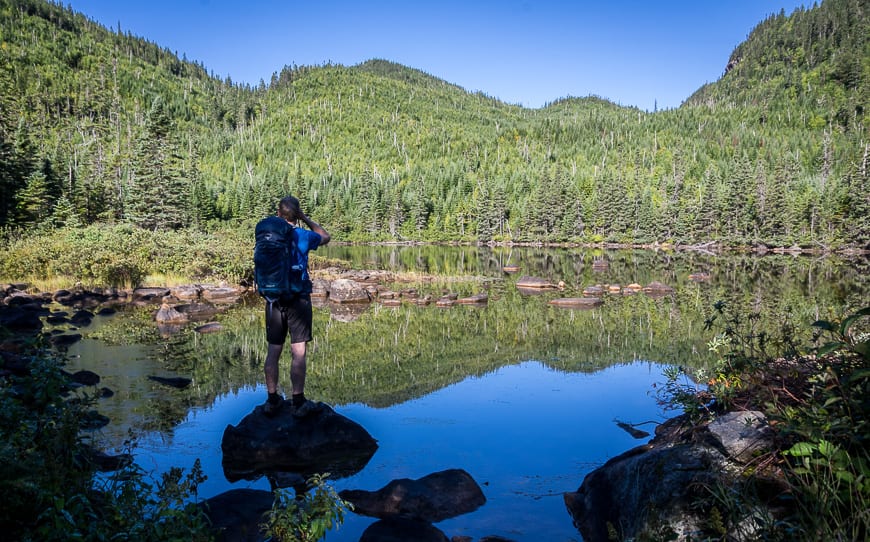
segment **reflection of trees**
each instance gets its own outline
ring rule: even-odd
[[[389,255],[397,260],[423,255],[428,265],[499,278],[487,285],[490,298],[488,306],[443,309],[406,304],[392,309],[375,304],[351,322],[332,319],[328,305],[315,310],[315,339],[310,348],[308,388],[312,397],[337,405],[358,402],[384,407],[421,396],[474,375],[482,375],[518,361],[536,359],[558,370],[590,372],[639,359],[693,366],[707,362],[710,332],[704,329],[704,320],[718,299],[733,304],[738,313],[761,312],[761,326],[775,336],[784,322],[791,321],[799,333],[798,344],[809,344],[810,322],[842,307],[857,307],[867,296],[870,286],[859,271],[867,263],[777,255],[761,257],[749,255],[712,256],[698,253],[660,253],[637,251],[514,249],[463,247],[365,247],[365,259]],[[162,345],[159,356],[167,369],[196,379],[192,390],[165,397],[181,409],[153,403],[151,410],[165,420],[181,419],[187,406],[210,404],[216,396],[261,383],[264,341],[261,303],[237,307],[220,317],[224,331],[201,336],[189,329],[168,339],[148,335]],[[602,307],[589,311],[574,311],[546,305],[553,296],[577,296],[588,284],[647,284],[655,279],[675,287],[674,295],[655,300],[643,294],[607,296]],[[510,259],[523,267],[522,274],[537,274],[566,282],[567,290],[530,297],[520,295],[512,284],[518,276],[504,276],[499,267],[511,249]],[[415,284],[421,292],[439,295],[444,288],[466,295],[482,290],[482,283]],[[688,280],[689,273],[710,272],[711,280],[699,284]],[[289,358],[282,360],[282,387],[289,389]],[[605,257],[610,263],[604,271],[592,271],[592,261]],[[459,265],[444,261],[462,252]],[[352,247],[342,247],[354,259]]]

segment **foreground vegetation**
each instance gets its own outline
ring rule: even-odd
[[[115,466],[105,467],[89,437],[95,414],[96,396],[75,387],[63,369],[63,360],[39,346],[39,338],[25,345],[15,340],[28,369],[15,375],[6,371],[5,361],[0,381],[0,491],[3,495],[0,524],[5,539],[32,542],[79,540],[93,542],[114,540],[173,541],[181,540],[203,542],[219,538],[208,517],[208,507],[197,497],[198,488],[206,479],[197,459],[189,472],[173,466],[157,480],[132,461],[130,453],[116,457]],[[277,542],[316,542],[341,523],[348,506],[325,481],[325,475],[312,477],[307,493],[277,488],[273,507],[263,518],[261,528]],[[8,348],[6,330],[0,327],[0,344]]]
[[[815,321],[817,345],[808,352],[801,352],[788,329],[777,338],[759,329],[757,314],[743,313],[720,303],[709,323],[721,330],[709,344],[721,356],[709,371],[691,371],[671,370],[669,383],[661,392],[667,403],[680,406],[694,423],[704,423],[719,413],[735,410],[758,410],[764,412],[774,430],[776,448],[755,459],[745,469],[744,475],[751,478],[766,477],[785,481],[787,494],[764,495],[759,481],[756,490],[736,491],[711,486],[709,502],[705,504],[711,511],[710,529],[723,537],[739,532],[759,540],[821,540],[864,541],[870,533],[870,403],[870,306],[840,319]]]

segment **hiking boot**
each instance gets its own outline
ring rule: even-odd
[[[292,415],[296,418],[304,418],[318,410],[319,410],[319,404],[309,400],[305,400],[301,405],[293,407]]]
[[[279,398],[277,401],[273,401],[267,400],[262,406],[263,413],[265,416],[270,418],[273,417],[279,413],[282,407],[284,400]]]

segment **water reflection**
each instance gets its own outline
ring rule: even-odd
[[[325,303],[315,309],[315,338],[309,358],[309,395],[334,405],[336,411],[363,425],[379,441],[380,449],[361,472],[335,483],[337,489],[376,489],[399,477],[416,478],[448,468],[464,468],[483,486],[488,504],[472,514],[437,524],[448,536],[497,534],[516,540],[579,540],[562,503],[561,492],[576,490],[586,471],[638,443],[615,422],[636,423],[663,418],[649,390],[661,377],[659,363],[704,364],[710,357],[705,345],[712,335],[703,325],[714,301],[723,299],[747,312],[760,311],[771,330],[788,319],[809,337],[809,323],[865,305],[870,287],[867,261],[770,255],[766,257],[627,251],[452,247],[347,247],[328,245],[319,254],[351,261],[357,267],[478,277],[468,282],[425,282],[409,285],[437,300],[445,290],[462,297],[485,292],[489,300],[485,306],[442,308],[405,303],[389,308],[376,303],[344,308]],[[222,472],[220,442],[225,426],[237,423],[266,397],[262,382],[263,333],[261,304],[255,299],[216,317],[223,330],[203,336],[187,328],[161,339],[156,331],[146,343],[123,335],[132,326],[122,313],[82,329],[86,339],[70,347],[72,369],[89,369],[101,374],[116,396],[101,401],[100,410],[114,422],[100,433],[107,443],[118,446],[130,428],[141,434],[136,452],[139,464],[156,475],[172,466],[189,468],[198,457],[209,479],[201,489],[204,498],[238,487],[269,489],[267,480],[230,484]],[[568,310],[548,304],[557,297],[581,297],[590,286],[600,286],[602,304],[586,310]],[[657,282],[674,289],[664,296],[610,294],[612,286]],[[529,296],[519,292],[514,283],[523,276],[537,276],[565,287]],[[351,515],[340,532],[328,535],[330,541],[356,540],[371,520]],[[146,379],[152,375],[193,377],[193,384],[186,390],[168,389]],[[117,326],[105,334],[120,336],[114,347],[88,336],[95,330]]]

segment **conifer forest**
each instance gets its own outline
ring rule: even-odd
[[[87,226],[128,224],[148,230],[203,230],[218,224],[229,227],[273,212],[276,199],[290,192],[298,196],[339,240],[351,241],[603,243],[799,247],[823,250],[866,249],[870,243],[870,145],[867,132],[870,96],[870,30],[867,0],[826,0],[813,7],[770,16],[734,49],[720,79],[696,90],[679,108],[649,112],[615,104],[597,96],[564,97],[535,110],[505,103],[479,92],[472,93],[430,74],[377,58],[357,65],[286,66],[255,87],[212,76],[208,68],[120,28],[106,28],[64,6],[42,0],[0,0],[0,227],[7,236]]]

